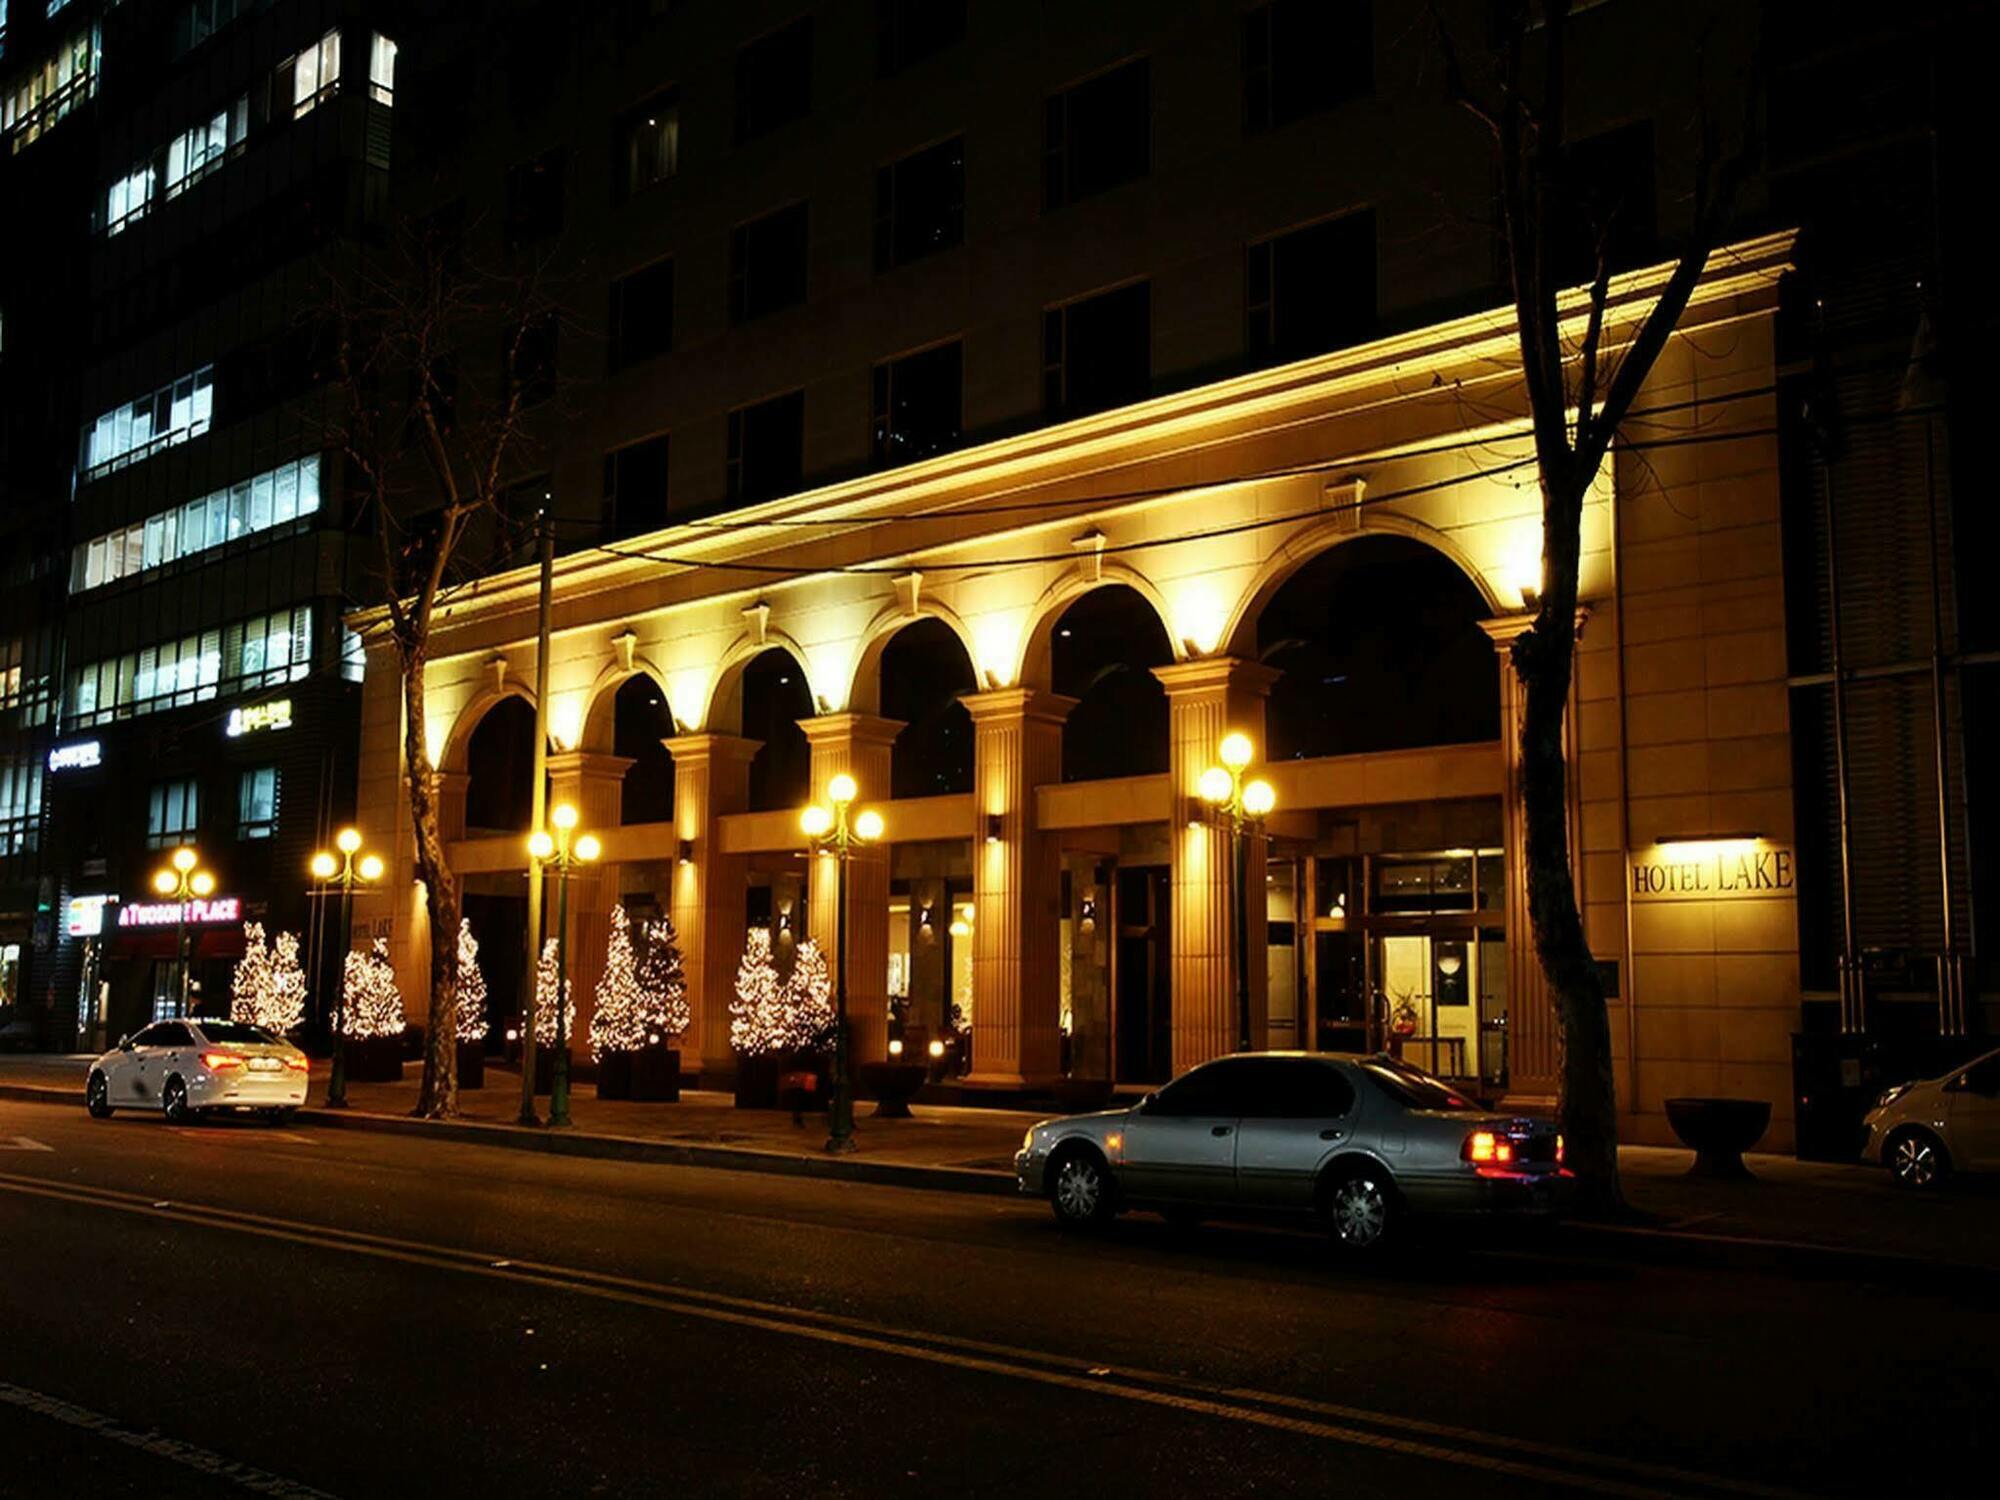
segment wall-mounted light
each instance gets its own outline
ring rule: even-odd
[[[1080,897],[1079,922],[1080,931],[1086,934],[1093,932],[1096,924],[1096,900],[1094,891],[1086,890]]]
[[[899,1038],[892,1038],[888,1043],[888,1052],[891,1057],[900,1057],[904,1050],[904,1042]]]
[[[1002,842],[1002,830],[1003,824],[1002,815],[997,813],[987,813],[984,820],[985,834],[985,842],[990,845],[996,845]]]
[[[1445,978],[1455,978],[1463,969],[1463,957],[1456,953],[1444,953],[1437,958],[1437,969]]]
[[[940,1039],[932,1039],[928,1045],[928,1052],[930,1057],[935,1060],[943,1057],[945,1053],[945,1043]]]
[[[682,838],[678,840],[676,857],[679,864],[688,866],[694,862],[695,854],[695,840],[690,838]]]

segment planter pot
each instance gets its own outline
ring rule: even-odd
[[[628,1051],[607,1051],[599,1058],[596,1083],[596,1094],[599,1099],[620,1100],[632,1098],[635,1053]]]
[[[485,1056],[482,1042],[461,1041],[456,1043],[456,1068],[457,1086],[461,1089],[483,1089]]]
[[[380,1082],[400,1082],[403,1078],[403,1038],[398,1036],[345,1039],[345,1076],[349,1082],[373,1083]]]
[[[775,1053],[738,1057],[735,1084],[735,1106],[739,1108],[772,1109],[778,1107],[778,1079],[783,1060]]]
[[[660,1044],[642,1049],[632,1055],[631,1096],[635,1101],[656,1102],[678,1102],[681,1088],[680,1055],[679,1050]]]
[[[910,1118],[909,1101],[924,1084],[928,1070],[923,1064],[895,1062],[872,1062],[862,1064],[857,1073],[861,1094],[877,1100],[874,1116],[880,1118]]]
[[[1752,1176],[1741,1160],[1743,1152],[1754,1147],[1769,1125],[1771,1106],[1767,1101],[1717,1098],[1671,1098],[1664,1101],[1665,1112],[1678,1138],[1697,1153],[1690,1175],[1740,1179]]]

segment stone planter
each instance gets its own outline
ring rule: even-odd
[[[351,1083],[402,1082],[404,1039],[399,1035],[363,1038],[347,1037],[344,1042],[346,1079]]]
[[[681,1086],[680,1052],[661,1043],[632,1053],[631,1098],[636,1101],[653,1102],[679,1102]]]
[[[777,1053],[738,1057],[735,1082],[735,1108],[774,1109],[778,1107],[778,1080],[782,1067],[782,1059]]]
[[[456,1045],[456,1070],[457,1086],[461,1089],[482,1089],[484,1082],[485,1056],[482,1042],[460,1041]]]
[[[1767,1101],[1719,1098],[1671,1098],[1664,1101],[1665,1112],[1678,1138],[1697,1154],[1689,1175],[1740,1179],[1752,1176],[1742,1161],[1742,1153],[1755,1146],[1769,1125],[1771,1106]]]
[[[600,1058],[597,1065],[596,1096],[604,1100],[624,1100],[632,1097],[635,1052],[629,1051],[606,1051]]]
[[[897,1062],[869,1062],[861,1065],[858,1071],[861,1094],[877,1100],[874,1117],[898,1119],[910,1118],[909,1101],[926,1081],[927,1069],[922,1064]]]

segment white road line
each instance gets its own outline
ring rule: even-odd
[[[0,1174],[0,1189],[415,1265],[469,1274],[701,1319],[1272,1428],[1353,1446],[1633,1500],[1664,1500],[1699,1492],[1794,1498],[1798,1492],[1681,1468],[1243,1388],[1227,1388],[1153,1371],[1100,1367],[1058,1355],[913,1330],[695,1289],[531,1262],[501,1259],[458,1248],[397,1239],[218,1207],[156,1201],[116,1190]],[[1390,1431],[1372,1431],[1344,1424],[1361,1423]],[[1499,1451],[1474,1452],[1466,1443]]]
[[[222,1456],[196,1445],[162,1435],[156,1431],[140,1432],[124,1426],[115,1418],[36,1391],[0,1381],[0,1402],[72,1426],[109,1441],[229,1482],[251,1492],[284,1500],[335,1500],[329,1493]]]

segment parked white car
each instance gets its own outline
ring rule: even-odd
[[[204,1111],[254,1111],[282,1121],[305,1102],[309,1065],[303,1052],[265,1029],[220,1018],[194,1017],[159,1021],[126,1038],[92,1064],[86,1086],[86,1102],[90,1115],[103,1119],[122,1107],[160,1110],[170,1121],[188,1122]]]
[[[1953,1170],[2000,1171],[2000,1051],[1995,1051],[1935,1079],[1897,1085],[1883,1094],[1864,1120],[1869,1131],[1863,1158],[1881,1161],[1905,1188],[1928,1189],[1939,1185]]]

